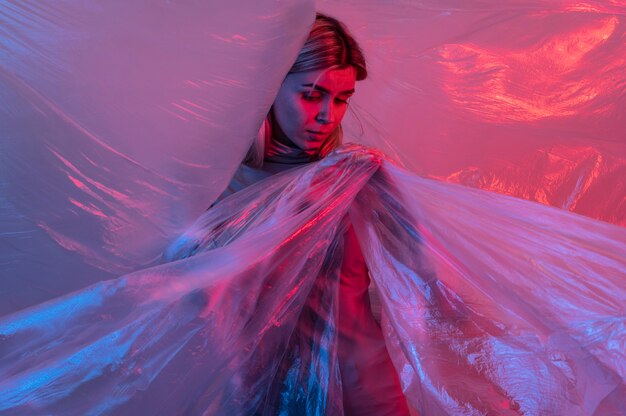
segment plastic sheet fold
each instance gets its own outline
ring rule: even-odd
[[[0,315],[15,311],[103,280],[156,264],[162,252],[218,197],[237,167],[309,29],[315,8],[342,19],[365,50],[370,77],[360,82],[343,125],[347,139],[380,148],[414,172],[550,204],[623,226],[626,196],[621,166],[626,158],[624,119],[625,2],[621,1],[519,1],[514,4],[489,1],[334,1],[191,3],[175,1],[140,2],[28,1],[5,0],[0,5],[0,220]]]
[[[166,246],[194,221],[223,190],[255,135],[284,77],[305,39],[314,17],[312,2],[235,1],[221,4],[173,1],[108,2],[7,0],[0,2],[0,229],[1,314],[6,314],[100,281],[156,264]]]
[[[617,414],[624,409],[624,287],[626,236],[624,229],[539,204],[417,177],[385,160],[380,152],[349,144],[322,160],[266,179],[221,201],[205,214],[174,244],[169,263],[121,277],[4,318],[0,324],[2,356],[0,403],[5,414],[133,414],[138,411],[160,414],[342,414],[341,378],[337,367],[336,299],[345,217],[349,214],[370,271],[381,295],[385,339],[409,402],[423,414],[551,414],[596,415]]]
[[[343,409],[336,340],[337,288],[343,235],[350,217],[382,301],[385,340],[409,403],[424,414],[479,415],[620,415],[624,413],[626,268],[625,191],[626,2],[529,0],[503,3],[489,0],[230,2],[148,1],[0,0],[0,414],[341,414]],[[207,211],[237,168],[307,34],[316,8],[343,20],[364,49],[370,77],[359,83],[343,125],[346,139],[385,150],[347,145],[322,161],[272,177],[226,199]]]
[[[351,139],[382,149],[402,162],[412,171],[560,207],[616,224],[624,224],[625,196],[623,166],[626,159],[625,106],[626,80],[623,69],[626,57],[625,26],[626,3],[622,1],[521,1],[511,2],[481,1],[397,1],[355,0],[338,2],[319,1],[319,8],[344,20],[364,47],[371,75],[358,89],[344,123]]]

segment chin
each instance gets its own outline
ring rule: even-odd
[[[300,148],[306,151],[314,150],[315,151],[321,148],[322,144],[324,140],[313,140],[309,139],[303,140],[299,143],[296,143]]]
[[[304,148],[307,149],[319,149],[321,146],[323,142],[324,141],[315,142],[309,141],[305,143],[304,144]]]

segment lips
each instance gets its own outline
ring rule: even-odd
[[[317,135],[323,136],[321,135],[327,135],[331,133],[329,132],[319,131],[315,131],[307,130],[307,132]]]

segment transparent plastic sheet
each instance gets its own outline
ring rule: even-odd
[[[254,137],[284,77],[304,41],[315,16],[311,1],[286,2],[237,0],[228,2],[148,1],[1,0],[0,5],[0,282],[0,316],[109,278],[156,264],[164,249],[204,211],[223,190]]]
[[[341,390],[336,362],[334,319],[338,271],[341,261],[341,236],[346,227],[343,219],[352,200],[381,162],[378,158],[363,152],[344,152],[300,171],[291,171],[231,196],[205,213],[177,245],[176,258],[193,254],[185,248],[193,247],[194,256],[98,284],[83,291],[8,317],[0,324],[2,355],[0,378],[0,410],[7,414],[177,414],[184,411],[194,414],[278,414],[342,414]],[[280,394],[285,395],[286,403],[281,403]]]
[[[472,415],[477,414],[519,415],[618,415],[626,411],[625,387],[626,297],[626,233],[624,229],[552,208],[508,197],[420,178],[386,163],[358,196],[350,211],[369,269],[378,288],[387,320],[384,324],[387,343],[407,396],[422,414]]]
[[[526,201],[417,177],[384,160],[379,152],[349,144],[322,160],[266,179],[221,201],[206,213],[177,241],[169,255],[179,260],[96,285],[88,289],[3,319],[0,401],[6,414],[174,414],[342,414],[341,383],[336,360],[336,298],[344,219],[349,214],[383,304],[383,326],[388,347],[410,403],[423,414],[547,414],[598,415],[621,414],[624,409],[624,310],[626,261],[619,253],[626,251],[626,229]]]
[[[236,168],[308,30],[314,8],[310,2],[168,2],[10,1],[0,1],[0,189],[0,315],[157,262],[162,252],[216,198]],[[624,199],[624,1],[375,1],[317,2],[321,9],[344,20],[364,47],[371,73],[350,104],[354,110],[344,123],[347,139],[371,143],[395,155],[415,172],[543,202],[624,225]],[[404,321],[385,316],[388,346],[414,405],[476,415],[481,406],[500,405],[495,413],[541,407],[531,392],[536,375],[550,369],[540,390],[559,391],[558,367],[564,369],[581,407],[569,414],[585,414],[616,385],[614,373],[623,378],[623,302],[623,257],[617,257],[612,280],[599,268],[604,259],[624,253],[622,230],[515,201],[498,205],[499,220],[490,221],[492,202],[512,200],[419,181],[448,195],[436,206],[411,197],[417,181],[397,172],[406,188],[402,211],[387,224],[410,245],[413,230],[438,236],[417,245],[426,252],[426,269],[447,285],[442,294],[459,293],[469,306],[447,305],[449,328],[476,340],[473,345],[455,344],[456,351],[429,344],[422,350],[465,359],[484,371],[484,377],[449,379],[473,383],[464,391],[438,375],[460,370],[428,361],[437,355],[415,355],[415,336],[433,339],[442,318],[413,333],[402,331]],[[124,381],[119,389],[102,378],[93,383],[64,379],[50,390],[62,395],[63,386],[82,385],[67,401],[49,405],[60,410],[92,387],[104,409],[140,389],[125,409],[130,413],[153,399],[162,405],[154,413],[180,409],[199,414],[223,379],[206,388],[205,370],[193,352],[175,353],[180,345],[201,345],[209,338],[197,318],[205,300],[194,295],[157,302],[181,276],[202,274],[203,270],[234,272],[245,265],[222,265],[240,254],[231,251],[227,257],[203,263],[195,258],[101,284],[2,321],[12,334],[20,317],[33,325],[31,333],[2,338],[2,357],[15,357],[40,342],[42,354],[22,360],[0,359],[5,372],[33,371],[50,365],[58,372],[41,371],[52,378],[79,369],[86,379],[103,370]],[[534,368],[514,379],[498,378],[505,349],[514,344],[515,370]],[[134,338],[145,349],[146,370],[121,358]],[[396,244],[377,235],[385,229],[362,220],[361,240]],[[87,349],[64,363],[63,357],[102,337],[107,355],[99,356]],[[623,413],[623,403],[610,395],[596,414]],[[521,225],[534,233],[536,248],[502,236],[525,235]],[[503,341],[478,313],[487,315],[502,327]],[[326,297],[315,311],[326,318],[334,306]],[[443,215],[457,205],[471,208],[474,195],[476,206],[453,217]],[[534,283],[552,275],[549,296]],[[536,367],[518,357],[526,348],[534,352]],[[242,410],[225,395],[215,406]],[[481,321],[458,330],[459,315]],[[518,289],[540,306],[510,298]],[[474,248],[485,231],[494,230],[493,240]],[[201,247],[187,235],[178,241],[183,248]],[[129,294],[123,286],[133,276],[143,276]],[[219,239],[244,231],[236,222]],[[486,398],[484,405],[465,395],[482,385],[476,397]],[[331,319],[322,344],[332,345]],[[538,224],[544,215],[562,225]],[[395,290],[383,303],[397,306]],[[154,390],[140,390],[155,376]],[[496,385],[504,387],[495,395],[484,393]],[[520,215],[508,219],[504,205]],[[583,376],[595,370],[585,390]],[[384,261],[377,252],[369,267]],[[527,250],[544,262],[518,254]],[[294,312],[305,301],[295,295]],[[515,339],[519,332],[539,341]],[[28,394],[15,386],[6,394]],[[558,405],[558,392],[545,405]],[[490,289],[492,275],[503,282]],[[231,300],[215,296],[218,307]],[[571,321],[558,319],[562,307]],[[339,403],[329,398],[329,414]],[[202,384],[194,392],[188,380]],[[154,347],[142,338],[156,337]]]
[[[318,1],[318,8],[342,19],[353,32],[365,50],[370,77],[359,85],[343,125],[350,139],[381,149],[400,160],[411,170],[425,175],[556,206],[616,224],[626,226],[626,71],[626,2],[622,0],[603,1],[553,0],[521,1],[451,0],[389,1],[366,0]]]
[[[625,72],[625,1],[434,1],[367,0],[275,2],[126,2],[4,0],[0,4],[0,289],[0,316],[94,283],[154,264],[164,249],[219,195],[237,166],[303,40],[316,8],[343,19],[363,47],[371,76],[359,84],[344,124],[347,141],[358,141],[384,150],[416,173],[545,203],[620,225],[626,224]]]

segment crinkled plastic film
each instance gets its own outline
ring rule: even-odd
[[[386,343],[409,403],[423,414],[536,414],[607,415],[624,413],[624,316],[626,268],[625,203],[625,3],[621,1],[406,1],[186,2],[1,1],[0,9],[0,315],[0,414],[342,414],[343,404],[337,362],[338,271],[345,229],[352,223],[383,307],[382,322]],[[344,123],[345,138],[382,148],[395,162],[370,149],[348,146],[324,160],[267,179],[214,205],[247,149],[308,32],[315,7],[343,20],[363,47],[369,67],[369,79],[359,83]],[[490,193],[443,182],[447,181],[496,192]]]
[[[624,298],[626,294],[624,249],[626,245],[626,234],[622,228],[592,221],[551,208],[497,195],[419,178],[388,165],[375,175],[358,197],[350,212],[388,317],[386,333],[396,367],[400,371],[406,393],[424,414],[618,414],[624,410]]]
[[[348,153],[321,162],[303,172],[287,172],[267,189],[263,182],[227,199],[207,212],[186,235],[191,242],[200,234],[205,244],[189,244],[196,247],[195,256],[98,284],[86,290],[10,317],[2,323],[3,346],[1,410],[11,409],[12,414],[43,412],[80,414],[132,412],[135,407],[143,412],[175,413],[184,410],[200,414],[251,414],[257,411],[274,415],[282,406],[278,396],[302,397],[303,403],[288,403],[290,415],[308,410],[312,414],[342,414],[341,396],[335,359],[334,294],[338,281],[341,240],[334,238],[345,229],[342,220],[352,199],[379,165],[378,159]],[[305,330],[310,320],[300,318],[304,305],[315,312],[314,332]],[[283,357],[288,346],[299,355]],[[313,385],[314,391],[288,391]],[[258,198],[261,189],[269,191],[263,201]],[[281,371],[289,373],[283,385],[279,376]],[[294,326],[301,320],[298,330],[294,337]],[[319,348],[304,354],[311,345]],[[60,342],[63,348],[50,348]]]
[[[342,19],[364,47],[370,78],[360,83],[344,124],[347,139],[382,148],[417,173],[556,206],[623,226],[624,222],[626,137],[624,133],[624,3],[620,1],[522,1],[504,4],[488,1],[357,1],[278,4],[150,2],[120,3],[2,1],[1,95],[1,147],[2,301],[0,313],[12,312],[98,281],[154,264],[162,252],[217,197],[236,168],[308,30],[314,7]]]
[[[354,0],[341,2],[321,1],[318,7],[344,20],[364,47],[371,76],[360,85],[344,122],[349,137],[379,148],[403,161],[412,171],[441,179],[555,206],[623,226],[626,222],[625,184],[626,170],[625,96],[626,80],[623,69],[626,63],[625,19],[626,3],[620,0],[610,1],[395,1]]]
[[[6,0],[0,3],[0,155],[1,293],[0,314],[5,314],[100,281],[156,264],[165,248],[201,214],[222,191],[254,137],[283,78],[304,41],[313,18],[313,3],[304,1],[288,3],[235,1],[222,4],[172,1],[107,2]]]
[[[2,322],[3,356],[0,403],[13,414],[52,413],[87,414],[96,413],[131,414],[135,411],[188,412],[200,414],[305,414],[342,414],[341,380],[336,362],[336,297],[345,214],[349,213],[383,304],[383,324],[388,347],[410,403],[424,414],[616,414],[623,409],[623,309],[625,260],[619,255],[626,247],[625,229],[549,207],[417,177],[384,161],[379,153],[349,145],[322,161],[269,178],[214,205],[177,243],[173,262],[98,284],[81,292],[9,317]],[[551,245],[539,241],[549,230]]]

